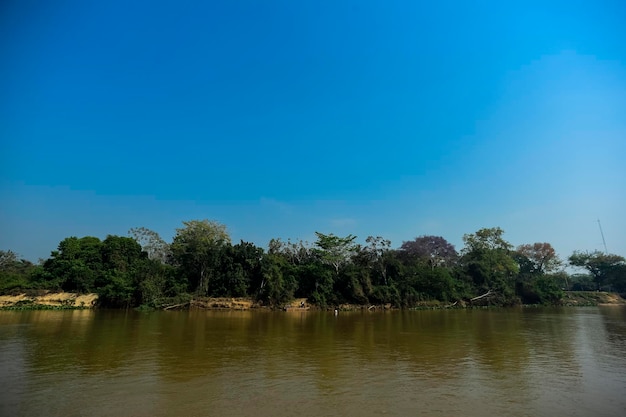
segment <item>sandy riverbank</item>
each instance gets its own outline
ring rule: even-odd
[[[24,308],[41,306],[48,307],[71,308],[90,308],[94,307],[98,298],[97,294],[81,294],[61,292],[59,293],[48,293],[41,295],[28,295],[24,293],[16,295],[4,295],[0,296],[0,308],[19,307],[24,307]]]
[[[34,295],[24,293],[15,295],[0,295],[0,309],[21,307],[25,309],[32,308],[92,308],[96,306],[98,298],[97,294],[80,294],[60,292]],[[190,302],[169,307],[165,309],[176,308],[217,309],[246,310],[265,307],[249,298],[193,298]],[[586,291],[582,292],[566,292],[564,297],[561,301],[561,305],[568,306],[622,305],[626,305],[626,300],[615,293]],[[316,310],[317,306],[309,304],[304,298],[298,298],[284,306],[284,311],[305,311],[311,309]],[[378,309],[392,309],[391,305],[374,306],[342,305],[339,310]],[[429,308],[446,308],[441,304],[432,302]]]
[[[626,300],[618,294],[614,293],[589,291],[567,291],[562,300],[562,305],[569,306],[584,306],[607,305],[626,305]]]

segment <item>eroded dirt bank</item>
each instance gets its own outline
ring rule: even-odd
[[[29,294],[25,293],[14,295],[0,295],[0,309],[6,309],[21,308],[25,309],[50,308],[96,308],[98,298],[97,294],[82,294],[59,292],[60,293]],[[187,308],[206,309],[222,309],[245,310],[266,307],[248,298],[194,298],[188,302],[181,304],[165,306],[164,309],[183,309]],[[619,295],[614,293],[586,291],[584,292],[566,292],[564,297],[561,301],[561,305],[568,306],[622,305],[626,305],[626,300]],[[319,308],[310,304],[304,299],[296,299],[284,306],[285,311],[300,311]],[[337,306],[340,310],[375,309],[392,309],[391,305],[370,306],[352,305],[346,305]],[[437,302],[427,306],[431,308],[447,308],[442,304]]]
[[[97,294],[81,294],[61,292],[59,293],[47,293],[39,295],[30,295],[25,293],[14,295],[0,295],[0,308],[21,307],[28,308],[30,307],[35,308],[39,306],[47,307],[70,308],[93,308],[96,304],[98,298]]]

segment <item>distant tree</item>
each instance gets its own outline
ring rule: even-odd
[[[622,293],[626,293],[626,263],[622,263],[613,268],[609,274],[608,279],[609,282],[613,288],[613,290]]]
[[[101,249],[103,267],[108,270],[114,270],[125,273],[132,272],[135,263],[142,258],[142,247],[134,239],[127,237],[110,235],[102,242]]]
[[[10,250],[6,251],[0,249],[0,270],[7,270],[14,267],[19,261],[18,255],[14,252]]]
[[[262,281],[262,260],[265,254],[263,249],[250,242],[246,242],[242,240],[239,243],[233,246],[233,254],[234,260],[242,266],[242,269],[246,277],[247,286],[245,289],[247,293],[251,295],[257,293]]]
[[[282,255],[284,252],[285,243],[279,238],[272,238],[268,244],[268,254],[275,255]]]
[[[388,285],[388,272],[387,268],[389,260],[389,256],[391,249],[391,241],[379,236],[369,236],[366,240],[367,245],[361,248],[361,256],[364,260],[366,265],[371,271],[374,285]]]
[[[322,262],[333,267],[336,275],[338,275],[340,268],[350,262],[352,257],[358,249],[358,245],[354,243],[356,236],[350,235],[344,237],[340,237],[333,234],[326,235],[318,232],[315,232],[318,238],[315,244],[319,249],[320,257]]]
[[[6,251],[0,249],[0,292],[5,292],[18,289],[30,288],[32,284],[30,278],[37,268],[32,262],[21,258],[18,254],[10,250]]]
[[[258,298],[275,307],[281,306],[293,298],[297,287],[297,282],[295,272],[296,267],[287,262],[285,258],[275,253],[270,253],[263,257],[261,261],[262,280],[258,290]]]
[[[103,269],[102,248],[102,243],[99,238],[90,236],[80,238],[74,237],[67,237],[59,243],[57,251],[52,251],[49,259],[45,261],[40,272],[35,278],[43,286],[47,288],[53,288],[82,293],[95,292],[97,280],[102,274]]]
[[[209,295],[220,296],[243,297],[257,292],[262,280],[261,263],[263,256],[263,250],[251,243],[242,241],[235,245],[226,244],[222,246],[219,256],[219,262],[213,282],[213,287],[210,291]]]
[[[371,280],[371,271],[355,263],[351,263],[343,268],[336,279],[333,287],[337,301],[344,302],[362,304],[367,304],[370,296],[373,291],[373,286]]]
[[[622,274],[618,273],[624,268],[625,262],[625,258],[621,256],[613,254],[606,254],[600,251],[588,252],[581,252],[575,251],[569,258],[569,262],[571,266],[582,268],[587,270],[591,275],[598,289],[614,280]]]
[[[214,221],[204,220],[192,220],[183,223],[185,227],[178,229],[171,245],[172,256],[182,274],[187,277],[192,290],[203,295],[208,295],[211,280],[216,278],[220,261],[219,256],[223,246],[230,243],[230,237],[224,225]]]
[[[294,265],[301,265],[313,261],[316,257],[316,253],[314,248],[309,242],[300,240],[293,242],[289,239],[283,246],[282,250],[282,254]]]
[[[543,274],[541,275],[537,275],[532,278],[529,285],[525,286],[526,292],[522,294],[519,294],[524,302],[528,304],[554,304],[563,298],[563,292],[560,283],[563,278],[559,275],[553,275]]]
[[[157,260],[165,264],[169,259],[171,252],[169,245],[162,239],[158,233],[147,228],[143,227],[137,227],[135,228],[131,228],[128,233],[134,239],[141,245],[142,250],[148,254],[148,258]]]
[[[502,237],[504,232],[500,227],[481,229],[473,234],[466,234],[463,238],[465,245],[462,251],[463,255],[461,261],[464,274],[470,277],[474,285],[479,292],[490,291],[497,293],[499,298],[498,303],[509,303],[514,301],[515,289],[515,277],[519,270],[518,264],[512,257],[511,249],[512,245]]]
[[[562,263],[553,247],[548,243],[536,243],[532,244],[524,244],[517,247],[516,251],[521,255],[525,257],[529,263],[528,267],[530,270],[529,272],[537,274],[554,273],[561,267]]]
[[[571,285],[571,290],[576,291],[589,291],[596,290],[597,286],[592,275],[585,273],[578,273],[576,274],[572,274],[569,278]]]
[[[108,235],[101,245],[102,270],[96,278],[95,290],[99,295],[99,301],[102,305],[121,307],[130,307],[141,302],[137,286],[140,271],[143,260],[147,260],[147,254],[143,252],[141,246],[133,238],[112,235]]]
[[[184,294],[187,289],[186,285],[181,285],[176,279],[175,269],[172,265],[165,264],[155,259],[150,259],[144,258],[135,267],[135,295],[134,300],[136,304],[154,308],[158,308],[162,306],[168,298],[176,298]]]
[[[334,272],[332,268],[318,260],[317,260],[297,267],[297,275],[299,284],[297,294],[307,297],[313,303],[323,307],[334,304],[338,301],[337,293],[335,290],[335,283],[338,277]]]
[[[401,244],[400,251],[408,257],[412,257],[426,261],[432,270],[438,266],[446,265],[451,266],[456,260],[458,255],[453,245],[440,236],[420,236],[411,241],[406,241]]]
[[[50,257],[36,271],[33,275],[33,283],[34,287],[83,293],[94,292],[98,294],[100,305],[119,307],[130,307],[143,302],[141,286],[144,281],[148,282],[155,277],[150,274],[156,270],[149,263],[161,265],[158,261],[149,260],[139,244],[132,238],[112,235],[108,235],[102,242],[99,238],[89,236],[80,238],[74,237],[69,237],[61,241],[58,246],[58,250],[52,252]]]
[[[503,238],[504,230],[499,227],[495,227],[493,228],[483,228],[472,234],[464,234],[463,239],[465,246],[462,252],[464,254],[474,251],[485,250],[497,250],[509,252],[513,246]]]

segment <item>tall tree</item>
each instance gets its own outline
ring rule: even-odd
[[[14,252],[10,250],[6,251],[2,250],[0,250],[0,270],[6,270],[13,267],[18,261],[19,263],[18,255]]]
[[[115,270],[125,273],[131,271],[135,262],[142,258],[142,249],[139,243],[137,243],[133,238],[112,235],[108,235],[102,243],[101,248],[103,267],[109,270]]]
[[[147,260],[147,255],[135,240],[129,237],[109,235],[102,243],[101,250],[103,268],[96,280],[96,289],[99,295],[99,303],[109,306],[129,307],[141,301],[137,288],[140,268],[143,260]]]
[[[387,267],[388,255],[390,251],[391,241],[379,236],[369,236],[366,240],[367,245],[361,248],[361,253],[366,262],[366,265],[373,271],[374,283],[386,285],[388,284],[388,274]]]
[[[462,252],[463,254],[474,251],[481,250],[495,250],[510,251],[513,246],[503,238],[504,230],[499,227],[492,228],[483,228],[472,234],[464,234],[463,239],[465,246]]]
[[[408,257],[412,257],[426,261],[433,270],[436,266],[451,265],[456,261],[458,255],[453,245],[442,237],[438,236],[420,236],[411,241],[404,241],[400,248],[401,253]]]
[[[279,240],[273,240],[269,242],[275,246],[280,242],[280,252],[288,261],[294,265],[301,265],[312,261],[315,257],[315,250],[309,242],[300,240],[292,242],[289,238],[285,244]],[[275,248],[270,247],[270,251],[274,250]]]
[[[577,267],[586,269],[591,274],[598,289],[614,280],[617,273],[623,269],[626,264],[625,258],[621,256],[613,254],[606,254],[600,251],[588,252],[581,252],[575,251],[569,258],[570,265]]]
[[[563,295],[562,288],[568,286],[567,279],[567,274],[558,272],[561,262],[552,246],[548,243],[539,243],[519,245],[516,250],[511,256],[518,262],[519,267],[519,271],[516,282],[516,293],[525,304],[548,303],[554,303],[561,299]]]
[[[516,251],[530,262],[530,273],[542,274],[557,272],[562,263],[553,247],[548,243],[540,243],[538,242],[533,244],[524,244],[517,247]]]
[[[219,261],[219,256],[222,246],[230,243],[230,237],[224,225],[215,221],[211,221],[206,220],[194,220],[183,222],[185,227],[178,229],[171,245],[172,256],[189,281],[191,289],[200,294],[208,296],[211,279],[216,277]]]
[[[219,264],[213,286],[209,295],[222,296],[242,297],[257,292],[262,280],[261,263],[263,256],[263,249],[257,247],[251,243],[242,241],[236,245],[224,244],[219,254]]]
[[[473,234],[466,234],[463,238],[465,245],[462,251],[463,255],[461,261],[465,272],[472,280],[475,287],[480,291],[494,291],[500,298],[499,303],[505,303],[512,302],[515,293],[514,286],[514,278],[519,270],[519,266],[511,256],[512,245],[502,237],[504,232],[500,227],[481,229]]]
[[[87,236],[82,238],[68,237],[59,243],[57,251],[53,251],[50,258],[44,262],[42,271],[37,277],[46,287],[54,286],[66,291],[73,291],[86,293],[95,291],[97,280],[102,274],[103,267],[102,256],[102,243],[98,237]]]
[[[163,263],[167,262],[171,253],[169,245],[163,240],[157,232],[144,227],[136,227],[129,230],[128,234],[140,244],[143,251],[147,253],[149,259],[157,260]]]
[[[350,262],[352,257],[358,249],[358,245],[354,243],[356,236],[350,235],[344,237],[340,237],[333,234],[328,234],[328,235],[317,232],[315,232],[318,238],[315,244],[319,249],[319,251],[322,262],[333,267],[336,275],[338,275],[340,268]]]
[[[30,280],[31,276],[37,267],[29,261],[21,258],[18,254],[10,250],[6,251],[0,249],[0,292],[5,291],[28,287],[30,284]]]
[[[258,289],[258,297],[272,306],[280,306],[293,298],[297,285],[294,266],[288,263],[284,257],[275,253],[268,253],[261,261],[262,280]]]

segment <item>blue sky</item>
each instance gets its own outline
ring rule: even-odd
[[[242,239],[265,247],[271,238],[314,240],[314,232],[384,236],[395,246],[424,234],[441,235],[461,249],[463,234],[499,225],[512,245],[549,241],[563,258],[574,250],[603,249],[597,219],[601,220],[609,252],[626,255],[626,5],[620,1],[419,2],[301,1],[93,2],[69,1],[7,1],[0,8],[0,249],[10,249],[32,260],[47,256],[65,236],[124,234],[132,227],[146,226],[169,240],[184,220],[209,218],[226,224],[234,241]]]

